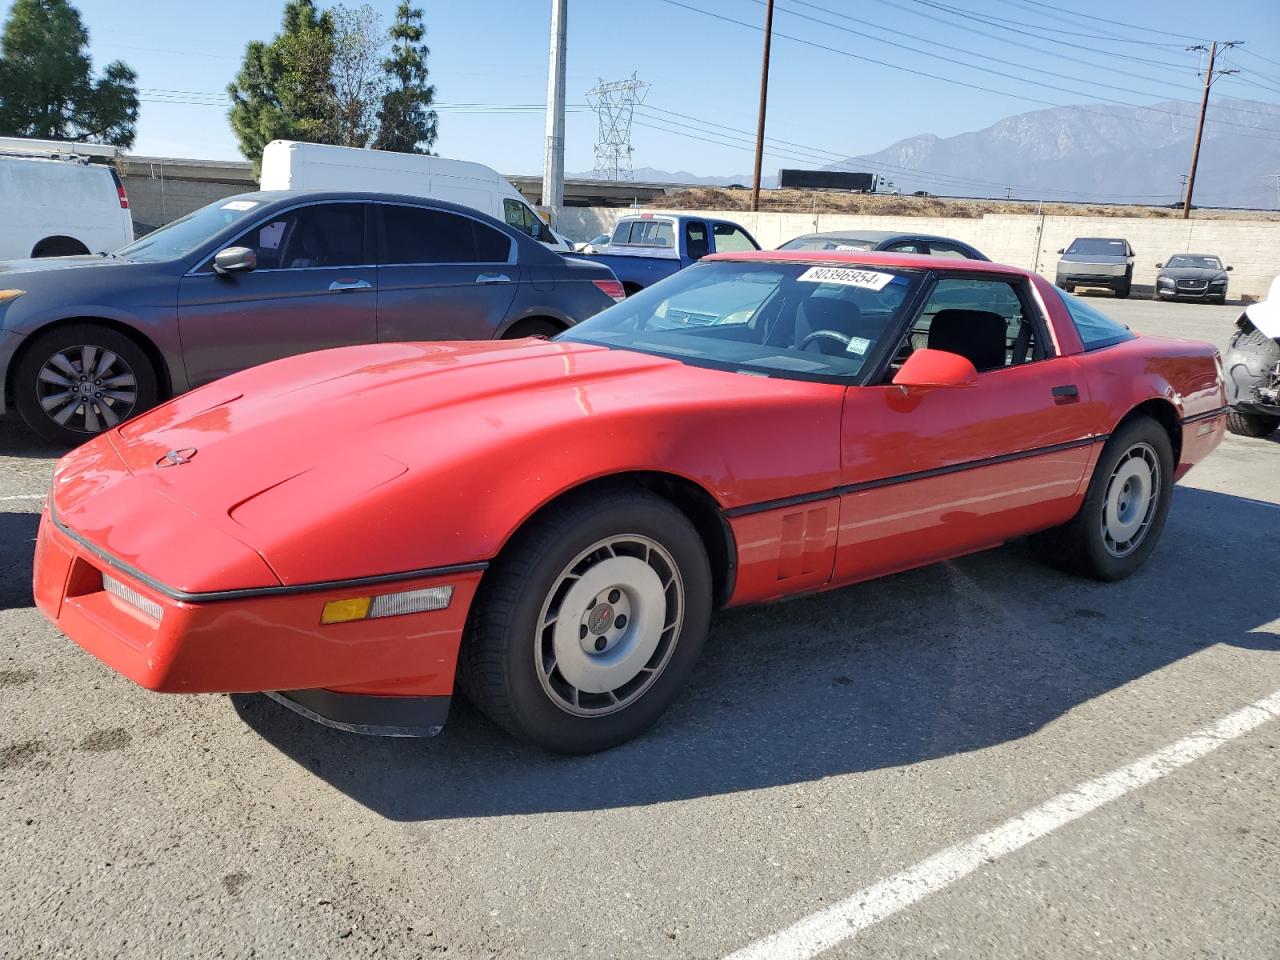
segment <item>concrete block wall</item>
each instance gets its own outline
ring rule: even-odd
[[[1060,249],[1082,236],[1126,237],[1136,252],[1134,284],[1153,286],[1157,264],[1175,253],[1212,253],[1233,267],[1229,287],[1232,296],[1262,298],[1280,271],[1280,222],[1255,220],[1053,217],[1026,215],[987,215],[981,218],[933,218],[735,211],[680,211],[735,221],[747,228],[764,248],[773,248],[803,233],[848,229],[904,230],[955,237],[978,248],[994,261],[1032,269],[1053,280]],[[578,242],[609,231],[619,218],[639,211],[623,208],[564,208],[557,229]]]
[[[130,202],[130,208],[135,225],[156,228],[219,199],[258,189],[254,183],[224,183],[132,175],[121,177]]]

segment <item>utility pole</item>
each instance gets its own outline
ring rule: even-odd
[[[1237,70],[1215,70],[1218,42],[1213,41],[1207,51],[1203,45],[1197,45],[1186,48],[1191,51],[1208,52],[1208,60],[1196,135],[1183,205],[1183,219],[1189,219],[1199,156],[1211,85],[1214,80],[1221,76],[1237,73]],[[1223,44],[1224,50],[1240,45],[1239,40]]]
[[[564,152],[567,10],[567,0],[551,0],[550,47],[542,204],[555,220],[563,204],[564,184]]]
[[[1277,210],[1280,210],[1280,171],[1275,172],[1277,173],[1271,174],[1269,178],[1274,180],[1275,182],[1277,198]]]
[[[767,94],[770,60],[770,51],[774,5],[774,0],[767,0],[764,33],[758,125],[755,151],[754,174],[751,204],[751,211],[755,212],[759,210],[759,202],[766,116]]]

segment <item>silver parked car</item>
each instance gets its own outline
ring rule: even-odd
[[[1057,268],[1056,286],[1071,293],[1078,287],[1098,287],[1112,290],[1116,297],[1125,298],[1130,295],[1134,266],[1134,250],[1124,238],[1077,238],[1067,247],[1059,250],[1060,258]]]

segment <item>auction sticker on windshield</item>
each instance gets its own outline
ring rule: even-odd
[[[219,209],[238,211],[246,211],[251,209],[258,205],[258,201],[236,200],[225,204]]]
[[[880,291],[893,279],[895,275],[875,271],[827,267],[811,267],[796,279],[801,282],[820,283],[830,283]]]

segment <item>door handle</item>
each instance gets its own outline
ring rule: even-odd
[[[1052,394],[1056,403],[1061,404],[1077,402],[1079,398],[1079,392],[1077,386],[1073,384],[1052,387]]]
[[[352,281],[336,280],[330,283],[328,288],[329,292],[346,292],[371,289],[372,285],[366,280],[360,279]]]
[[[506,283],[511,282],[510,277],[502,273],[491,273],[489,274],[481,274],[477,276],[476,283],[481,284]]]

